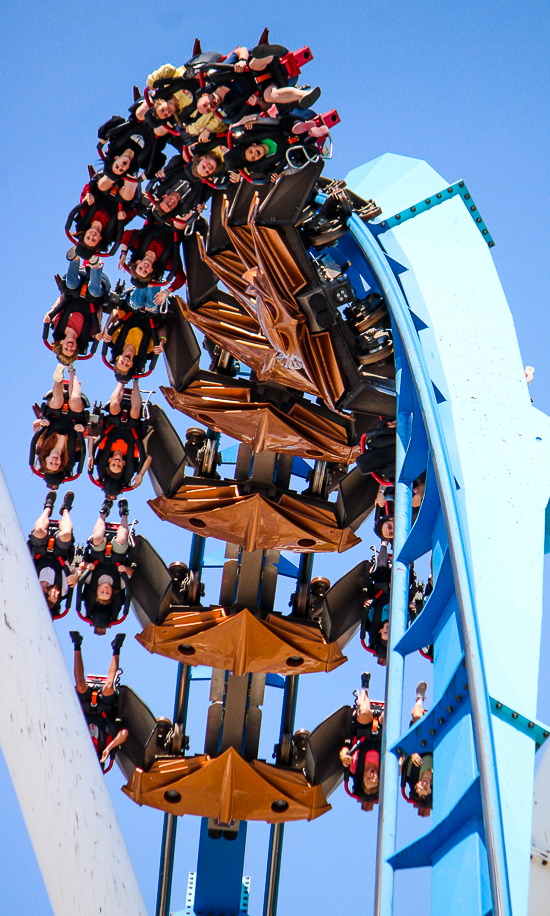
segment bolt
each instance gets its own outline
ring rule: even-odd
[[[501,702],[497,702],[496,705],[497,710],[503,709],[502,708],[503,704]]]
[[[467,192],[464,196],[465,199],[468,200],[470,199],[471,195],[468,193]]]
[[[416,212],[416,208],[417,207],[413,206],[410,208],[411,212]]]
[[[534,722],[529,722],[528,724],[528,728],[531,729],[535,728],[534,727]]]
[[[512,718],[515,719],[517,719],[519,714],[517,712],[513,712],[512,714]]]
[[[436,730],[433,728],[432,727],[429,731],[429,734],[432,736],[436,734]]]
[[[455,699],[458,703],[459,702],[462,700],[462,696],[460,694],[456,694],[458,695],[455,695]]]
[[[475,207],[477,206],[473,205],[470,208],[471,212],[475,212],[477,208]]]
[[[453,712],[453,708],[450,704],[448,707],[447,705],[447,712],[451,713]]]
[[[450,187],[447,189],[448,193],[453,193],[453,187]]]
[[[437,193],[436,197],[439,199],[443,198],[441,193]]]
[[[548,738],[550,735],[550,733],[548,731],[544,731],[543,734],[544,738]]]
[[[445,721],[443,717],[439,717],[438,719],[438,723],[440,724],[444,724],[444,720]]]
[[[469,684],[467,683],[464,684],[464,689],[467,691],[469,691]]]
[[[381,226],[384,227],[386,226],[386,222],[385,221],[381,223]]]
[[[398,755],[402,755],[403,753],[403,749],[399,747],[399,748],[396,749],[396,751]]]
[[[494,247],[495,244],[494,241],[491,241],[488,243],[490,248]],[[485,230],[484,229],[483,234],[486,234],[487,230]]]
[[[459,183],[459,187],[462,188],[464,187],[464,182],[462,181],[460,182]]]
[[[396,214],[395,218],[397,219],[395,220],[399,220],[401,219],[401,215],[400,214]]]
[[[431,205],[431,199],[429,198],[425,200],[425,203],[429,205],[430,203]]]
[[[424,739],[420,741],[421,748],[422,747],[426,747],[427,745],[427,741]]]
[[[482,222],[482,221],[481,217],[476,218],[476,220],[478,224]]]

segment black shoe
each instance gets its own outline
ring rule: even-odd
[[[73,261],[77,256],[76,252],[76,248],[77,247],[73,246],[67,251],[66,255],[66,259],[69,261]]]
[[[103,515],[106,519],[109,515],[113,505],[113,500],[109,498],[106,498],[100,510],[100,515]]]
[[[370,681],[371,676],[370,672],[363,672],[361,676],[361,688],[368,692]]]
[[[69,512],[71,511],[75,495],[74,492],[69,490],[66,493],[64,497],[63,503],[60,509],[60,513],[66,510]]]
[[[311,108],[317,101],[321,95],[321,91],[320,87],[315,87],[305,96],[298,102],[298,107],[303,110]]]
[[[126,633],[118,633],[113,640],[111,644],[113,650],[113,654],[118,655],[119,651],[123,644],[126,637]]]
[[[74,650],[79,651],[83,642],[83,638],[81,634],[77,631],[70,631],[69,634],[74,646]]]
[[[127,517],[129,514],[129,510],[128,503],[127,499],[123,498],[118,501],[118,506],[120,517]]]
[[[56,491],[50,490],[47,495],[44,504],[44,508],[48,507],[53,510],[56,501],[57,493]]]

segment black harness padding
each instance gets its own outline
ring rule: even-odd
[[[259,59],[263,57],[273,56],[273,60],[264,70],[258,71],[253,71],[257,86],[263,90],[272,80],[278,87],[287,87],[289,79],[287,70],[281,63],[280,59],[290,52],[284,46],[264,44],[255,47],[250,53],[250,59],[254,58]],[[269,79],[265,78],[269,75]]]
[[[130,581],[126,573],[119,570],[119,565],[125,565],[129,558],[131,549],[129,545],[125,554],[116,554],[107,550],[100,553],[92,552],[89,544],[84,554],[84,559],[88,562],[95,562],[94,569],[82,577],[77,598],[77,608],[80,609],[83,600],[86,610],[86,617],[97,627],[106,628],[113,622],[117,620],[122,608],[126,613],[130,599]],[[96,601],[96,594],[100,577],[107,574],[113,581],[113,593],[111,602],[107,606]]]
[[[360,742],[356,761],[355,772],[353,775],[353,794],[358,796],[362,802],[375,802],[378,798],[378,793],[374,793],[369,795],[364,792],[362,784],[365,762],[365,757],[368,751],[373,750],[379,752],[381,764],[382,738],[382,727],[378,724],[377,731],[373,731],[373,726],[375,721],[378,723],[379,714],[373,712],[373,721],[368,725],[359,725],[354,718],[354,731],[356,739]]]
[[[292,134],[292,127],[297,119],[292,117],[282,118],[262,118],[253,123],[253,127],[247,130],[240,125],[231,129],[231,149],[224,155],[224,164],[229,170],[245,169],[252,176],[264,177],[268,174],[281,171],[287,166],[286,152],[294,147],[312,146],[312,152],[318,154],[318,150],[315,139],[306,134],[298,138]],[[254,143],[259,145],[266,140],[272,140],[276,145],[276,151],[257,161],[249,162],[245,156],[246,149]]]
[[[103,697],[101,690],[89,687],[85,695],[76,692],[88,724],[96,726],[98,730],[97,751],[99,759],[107,746],[120,730],[116,722],[118,714],[118,693],[108,697]]]
[[[142,437],[146,434],[147,424],[145,420],[134,420],[129,417],[124,421],[120,422],[120,416],[113,417],[108,416],[105,433],[97,445],[95,451],[95,464],[99,482],[104,483],[109,474],[107,465],[112,453],[112,444],[121,439],[127,444],[124,469],[120,478],[110,478],[111,482],[120,484],[119,492],[129,486],[134,475],[139,472],[145,461],[146,455]],[[138,458],[133,454],[136,446],[139,453]]]
[[[126,177],[135,177],[141,168],[148,169],[156,139],[152,126],[146,121],[138,121],[135,117],[125,120],[118,116],[114,116],[99,129],[98,134],[99,138],[107,141],[102,150],[102,154],[106,162],[110,167],[115,158],[123,154],[126,149],[130,150],[135,154]],[[134,110],[141,102],[133,106]],[[110,173],[109,177],[117,177]]]
[[[85,454],[85,445],[83,435],[75,431],[74,426],[80,424],[87,426],[89,418],[89,410],[78,412],[68,409],[64,411],[62,407],[54,409],[43,403],[41,409],[42,416],[50,421],[49,426],[39,428],[34,434],[31,442],[29,463],[33,468],[36,457],[36,451],[39,440],[43,434],[45,440],[52,434],[63,435],[67,436],[68,463],[63,470],[55,474],[47,472],[43,475],[48,486],[57,488],[67,478],[74,477],[74,465],[78,458],[78,474],[80,474],[83,466]]]
[[[112,365],[124,350],[128,334],[133,328],[140,328],[143,332],[141,342],[134,358],[132,372],[137,375],[144,372],[148,360],[154,356],[153,352],[148,352],[150,342],[154,340],[150,317],[143,313],[129,311],[120,322],[120,324],[115,324],[112,329],[112,334],[120,327],[119,333],[116,340],[110,342]]]
[[[115,197],[111,196],[106,192],[95,190],[94,197],[94,203],[90,205],[82,204],[82,208],[76,214],[74,222],[75,226],[73,234],[80,233],[85,234],[93,222],[98,211],[105,211],[109,218],[101,233],[101,240],[97,248],[104,251],[117,239],[122,221],[118,220],[119,206],[117,200],[118,188]],[[76,254],[81,257],[86,258],[89,254],[90,249],[85,246],[81,240],[76,247]]]
[[[403,760],[401,776],[401,786],[404,790],[408,785],[409,793],[409,799],[414,802],[415,806],[425,808],[432,808],[433,804],[433,790],[427,796],[422,797],[416,793],[415,788],[420,778],[420,767],[412,763],[410,756]],[[423,760],[426,755],[421,755]]]
[[[172,261],[171,275],[175,274],[178,268],[183,269],[179,252],[180,244],[180,234],[170,227],[160,224],[154,218],[148,218],[144,226],[133,235],[129,247],[132,253],[130,263],[135,263],[143,259],[151,243],[157,240],[163,243],[163,250],[154,263],[153,273],[148,282],[154,279],[161,281],[168,264]]]
[[[59,314],[59,319],[53,330],[52,339],[56,342],[61,342],[64,338],[65,333],[71,314],[78,313],[83,316],[83,324],[82,329],[77,339],[78,354],[86,354],[91,337],[99,333],[100,329],[96,310],[86,298],[81,299],[71,296],[63,299],[63,300],[53,314],[52,318]]]

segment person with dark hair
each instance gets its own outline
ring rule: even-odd
[[[117,721],[118,712],[117,708],[118,694],[116,688],[116,681],[119,670],[119,658],[120,650],[125,638],[125,634],[119,633],[112,642],[113,654],[107,677],[102,684],[96,684],[92,677],[89,683],[85,675],[81,649],[83,638],[79,631],[70,631],[69,635],[74,645],[74,671],[76,691],[83,710],[96,751],[101,765],[106,764],[110,756],[114,757],[116,750],[128,737],[128,731],[122,728]]]
[[[135,115],[136,103],[130,109],[130,116],[127,120],[120,116],[114,116],[98,129],[99,142],[98,147],[103,163],[103,173],[106,178],[118,183],[122,178],[124,184],[136,187],[139,176],[142,169],[149,178],[163,165],[165,158],[162,152],[166,142],[166,136],[158,138],[156,134],[156,128],[146,120],[138,120]]]
[[[80,269],[80,259],[76,254],[76,248],[72,247],[67,253],[69,267],[64,281],[58,281],[62,289],[62,293],[52,308],[44,317],[44,324],[51,324],[53,331],[53,339],[52,350],[62,365],[69,366],[81,356],[86,354],[90,341],[94,336],[98,341],[102,336],[101,327],[104,303],[110,293],[110,283],[102,272],[103,264],[96,255],[92,256],[87,269]]]
[[[230,172],[243,171],[253,178],[275,181],[288,165],[287,153],[294,148],[308,149],[308,157],[319,156],[319,151],[316,138],[308,133],[303,133],[300,140],[293,129],[300,123],[294,116],[287,115],[276,117],[252,117],[244,123],[233,126],[230,131],[230,149],[224,156],[224,165]]]
[[[366,672],[361,675],[361,691],[357,700],[354,724],[354,742],[351,748],[346,745],[340,750],[340,759],[344,767],[350,767],[350,773],[353,777],[353,793],[361,802],[363,810],[372,810],[379,797],[379,779],[382,742],[383,712],[379,705],[373,710],[368,694],[371,674]]]
[[[75,463],[79,462],[82,451],[88,418],[88,412],[85,408],[80,383],[76,377],[74,366],[69,366],[69,381],[68,390],[64,389],[63,380],[64,367],[60,363],[53,374],[53,389],[41,407],[40,414],[33,424],[34,435],[31,444],[31,467],[37,460],[39,473],[43,476],[50,489],[57,489],[64,480],[73,476]]]
[[[169,273],[168,279],[173,278],[169,286],[155,294],[154,305],[161,306],[169,295],[182,287],[186,279],[181,259],[180,246],[182,238],[181,231],[159,223],[150,215],[141,229],[127,230],[122,237],[121,252],[118,266],[121,271],[124,267],[131,275],[136,288],[145,288],[152,284],[159,286],[164,282],[165,273]],[[127,252],[132,254],[127,264]]]
[[[394,533],[394,490],[393,485],[382,484],[379,489],[376,500],[374,531],[382,541],[393,541]],[[417,517],[424,497],[426,476],[425,471],[413,482],[412,493],[412,509],[411,524],[414,524]]]
[[[29,536],[28,544],[38,576],[41,587],[51,614],[54,619],[60,615],[62,603],[68,599],[70,591],[78,580],[78,574],[72,570],[71,565],[74,554],[74,540],[72,520],[70,516],[74,495],[73,491],[67,491],[61,508],[61,518],[55,530],[51,530],[50,520],[57,495],[55,491],[49,491],[44,504],[44,510],[38,518]]]
[[[409,787],[409,800],[414,803],[418,810],[418,815],[424,817],[429,816],[433,803],[432,793],[433,783],[433,753],[420,754],[414,753],[406,758],[400,757],[399,761],[400,771],[402,775],[402,788]],[[424,706],[427,683],[423,681],[416,686],[416,701],[411,711],[411,726],[426,714]]]
[[[122,302],[112,311],[103,333],[103,339],[110,346],[112,366],[118,381],[128,382],[138,375],[144,374],[149,360],[163,352],[167,338],[167,329],[165,324],[159,326],[160,319],[157,314],[150,311],[135,311],[127,302]],[[166,298],[164,292],[155,294],[161,297],[157,306],[159,310]]]
[[[369,648],[375,652],[380,665],[386,664],[389,629],[390,605],[391,558],[388,554],[387,546],[383,544],[376,558],[376,564],[370,569],[368,585],[364,590],[365,594],[364,610],[361,628],[361,637],[363,640],[368,632],[369,638]]]
[[[90,184],[86,184],[81,194],[80,201],[81,205],[73,218],[74,222],[73,236],[77,239],[75,254],[83,258],[88,259],[102,252],[106,257],[110,247],[114,245],[122,232],[123,225],[131,220],[136,213],[130,209],[130,204],[123,206],[122,202],[117,199],[118,193],[113,196],[107,191],[102,191],[96,186],[90,192]]]
[[[117,621],[119,614],[129,604],[130,586],[129,581],[133,571],[129,564],[130,549],[128,522],[128,503],[126,499],[119,500],[120,523],[117,527],[115,536],[107,540],[106,520],[114,502],[107,497],[104,502],[88,543],[81,568],[82,574],[78,595],[79,605],[83,601],[86,611],[85,616],[94,627],[94,634],[105,635],[107,628]]]
[[[155,179],[148,186],[147,193],[153,205],[152,214],[156,221],[162,224],[173,226],[176,230],[184,230],[192,218],[202,213],[213,191],[208,185],[203,182],[200,176],[193,174],[193,168],[192,163],[186,163],[182,156],[178,154],[171,159],[164,170],[160,170]],[[216,153],[213,159],[218,158]],[[221,169],[221,159],[219,163]]]
[[[151,457],[146,455],[143,441],[147,433],[147,423],[142,414],[142,398],[138,382],[134,379],[129,405],[123,382],[119,382],[104,410],[101,420],[102,432],[94,441],[89,440],[89,461],[88,466],[91,474],[96,467],[98,481],[101,485],[108,499],[114,499],[125,489],[134,489],[140,485],[151,463]]]

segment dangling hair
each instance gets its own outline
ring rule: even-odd
[[[46,465],[46,460],[55,446],[59,434],[54,432],[48,435],[45,433],[39,437],[36,446],[36,452],[39,462],[39,469],[42,474],[50,473]],[[59,470],[55,473],[59,474],[64,471],[68,464],[69,458],[66,435],[64,437],[61,459]]]

